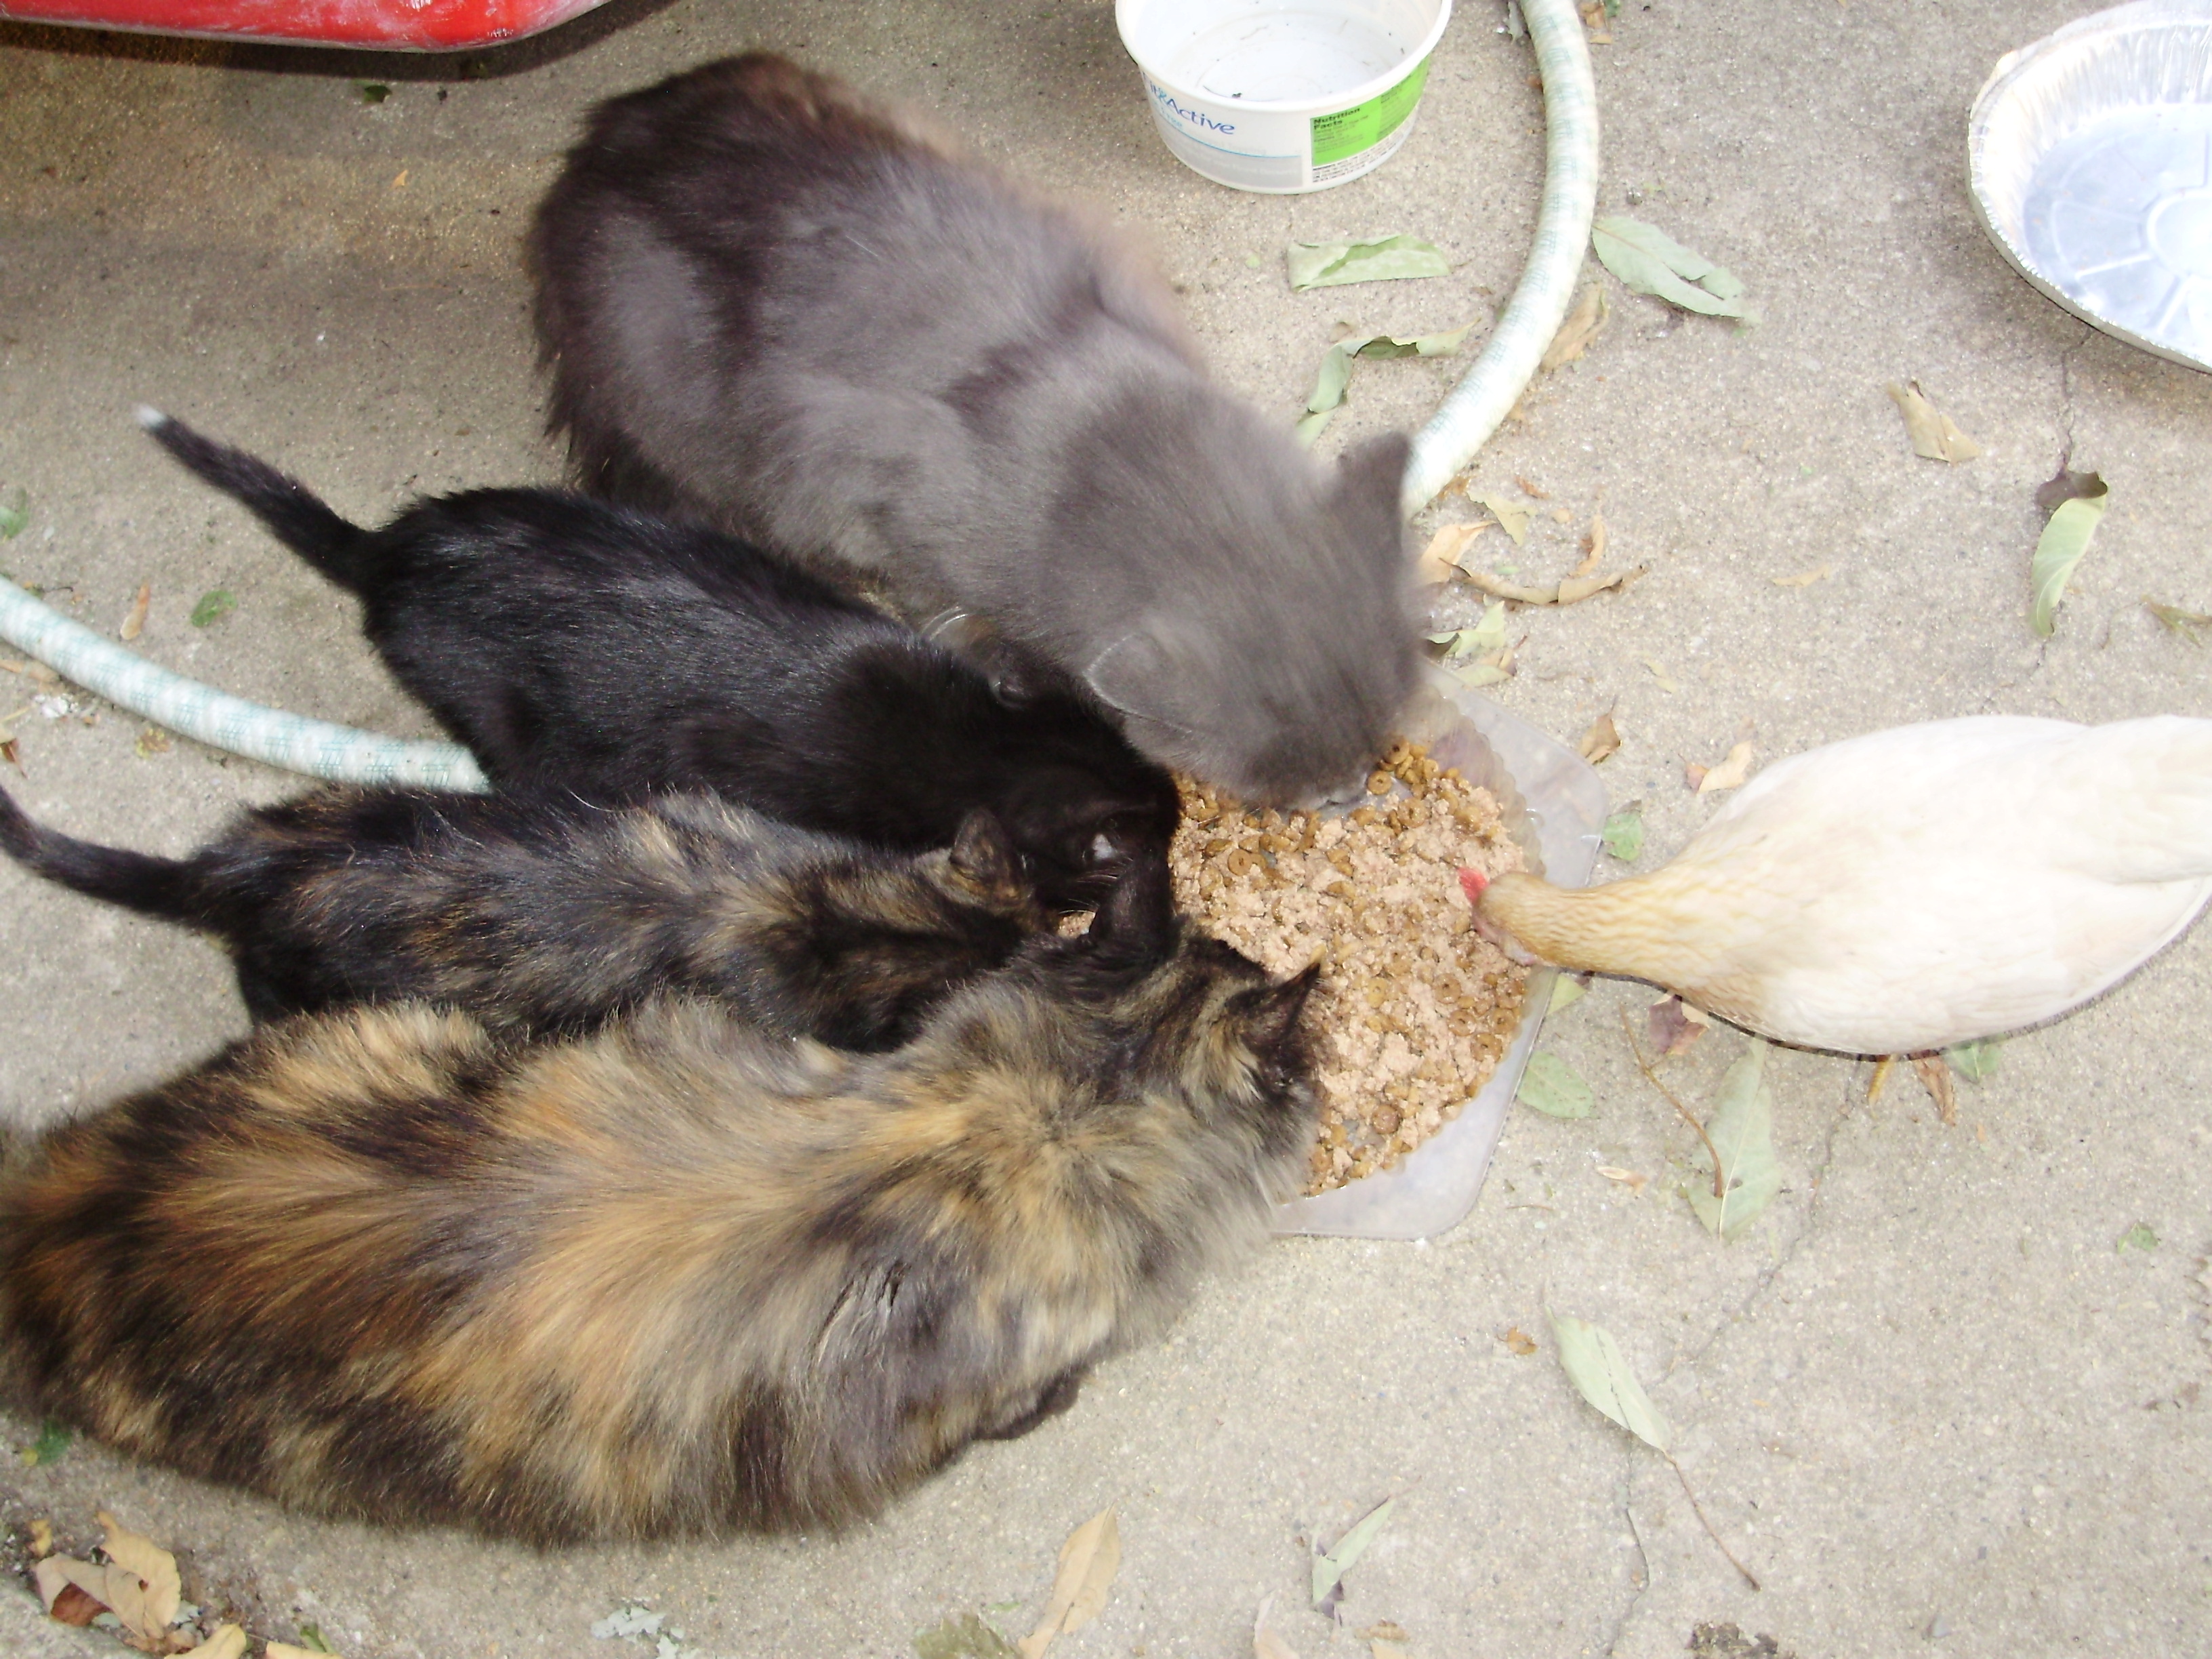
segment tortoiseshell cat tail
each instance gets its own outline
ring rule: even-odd
[[[1318,1115],[1298,1021],[1313,973],[1282,983],[1170,915],[1164,873],[1145,866],[1118,887],[1081,938],[1036,937],[1005,969],[954,994],[898,1052],[861,1057],[766,1034],[711,1003],[665,1000],[563,1043],[502,1043],[465,1015],[399,1004],[280,1023],[186,1075],[45,1136],[0,1180],[0,1349],[27,1403],[125,1451],[317,1513],[399,1524],[460,1524],[539,1542],[837,1526],[868,1516],[976,1439],[1020,1433],[1069,1403],[1091,1368],[1171,1322],[1206,1269],[1261,1242],[1274,1201],[1291,1193]]]

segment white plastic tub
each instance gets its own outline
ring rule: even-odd
[[[1261,193],[1299,193],[1344,183],[1382,166],[1412,132],[1430,58],[1450,17],[1450,0],[1116,0],[1116,19],[1123,43],[1140,70],[1157,127],[1170,151],[1192,169],[1218,184]]]
[[[1295,1200],[1279,1207],[1274,1227],[1282,1233],[1413,1240],[1437,1235],[1456,1224],[1473,1206],[1542,1024],[1555,972],[1548,967],[1530,972],[1522,1018],[1488,1083],[1437,1133],[1394,1166],[1315,1197]],[[1595,771],[1580,756],[1541,731],[1451,681],[1439,671],[1435,680],[1449,706],[1438,729],[1414,732],[1436,757],[1493,792],[1509,830],[1528,854],[1528,866],[1562,887],[1585,885],[1594,865],[1607,805],[1605,789]]]

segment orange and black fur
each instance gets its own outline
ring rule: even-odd
[[[1283,984],[1170,915],[1162,879],[1142,870],[1119,886],[1083,938],[1037,937],[1004,969],[953,994],[906,1049],[866,1057],[763,1035],[713,1003],[672,999],[562,1043],[501,1043],[467,1016],[411,1004],[304,1018],[268,1028],[191,1074],[46,1135],[0,1185],[0,1347],[27,1403],[127,1451],[325,1514],[403,1523],[460,1523],[537,1541],[834,1525],[866,1516],[979,1437],[1015,1435],[1068,1404],[1091,1365],[1169,1322],[1204,1267],[1260,1239],[1317,1125],[1298,1022],[1312,971]]]
[[[420,1000],[468,1011],[496,1033],[543,1035],[580,1032],[662,990],[713,997],[768,1029],[864,1051],[894,1048],[911,1036],[927,1010],[962,982],[1001,964],[1047,921],[1006,833],[987,809],[972,812],[949,850],[897,854],[796,829],[709,795],[670,795],[621,808],[416,790],[334,787],[245,813],[209,845],[179,860],[92,844],[37,824],[0,790],[0,848],[35,872],[75,890],[216,934],[233,953],[242,998],[257,1021],[356,1003]]]

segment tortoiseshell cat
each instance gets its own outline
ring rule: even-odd
[[[1325,472],[1294,442],[1286,421],[1267,419],[1207,380],[1164,281],[1092,214],[1038,197],[834,79],[761,52],[708,64],[599,106],[539,210],[530,243],[540,338],[553,371],[553,410],[586,489],[633,505],[705,519],[890,592],[917,622],[951,606],[985,618],[1008,643],[1114,708],[1144,753],[1256,799],[1282,800],[1345,784],[1364,771],[1416,683],[1417,649],[1398,496],[1408,445],[1395,434],[1364,445]]]
[[[950,845],[970,811],[987,807],[1005,824],[1046,902],[1067,912],[1088,909],[1131,858],[1164,859],[1179,809],[1173,782],[1085,699],[1059,692],[1003,701],[981,673],[898,622],[761,550],[726,537],[550,490],[487,489],[416,503],[380,531],[353,526],[286,474],[146,409],[141,422],[189,471],[236,498],[323,575],[362,598],[368,635],[398,680],[431,708],[501,788],[620,802],[664,791],[707,788],[791,823],[909,851]]]
[[[841,1524],[870,1514],[978,1437],[1014,1435],[1071,1403],[1088,1369],[1172,1320],[1201,1269],[1264,1236],[1270,1202],[1291,1192],[1317,1117],[1297,1021],[1313,970],[1284,984],[1170,915],[1164,872],[1143,866],[1116,889],[1083,938],[1033,939],[1007,968],[955,994],[903,1050],[866,1057],[765,1036],[710,1003],[657,1001],[579,1040],[501,1045],[468,1017],[410,1004],[307,1017],[269,1027],[193,1073],[45,1136],[0,1184],[0,1346],[28,1403],[131,1453],[322,1513],[401,1523],[464,1523],[537,1541]]]
[[[217,935],[233,953],[242,999],[257,1021],[354,1003],[419,1000],[467,1010],[494,1031],[534,1035],[584,1030],[664,989],[712,997],[771,1030],[866,1051],[905,1042],[923,1014],[962,982],[1001,964],[1047,921],[996,818],[982,808],[971,814],[949,850],[900,854],[791,828],[708,795],[665,796],[623,808],[416,790],[326,788],[291,802],[248,811],[189,859],[173,860],[88,843],[37,824],[0,790],[0,848],[40,875],[85,894]]]

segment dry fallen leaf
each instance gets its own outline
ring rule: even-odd
[[[1592,45],[1612,44],[1613,39],[1609,31],[1605,0],[1589,0],[1579,8],[1578,15],[1589,34],[1589,43]]]
[[[1046,1611],[1031,1634],[1018,1645],[1024,1659],[1037,1659],[1057,1635],[1078,1629],[1102,1610],[1121,1559],[1116,1515],[1109,1507],[1072,1532],[1059,1553],[1059,1566]]]
[[[1577,746],[1579,754],[1594,765],[1601,763],[1620,750],[1621,739],[1609,712],[1599,716],[1583,736]]]
[[[1901,411],[1915,453],[1921,457],[1952,464],[1969,460],[1983,453],[1981,447],[1929,403],[1916,380],[1902,386],[1891,382],[1885,390]]]
[[[1533,499],[1542,500],[1551,500],[1551,492],[1545,489],[1524,476],[1516,474],[1515,483],[1523,493]]]
[[[1280,1638],[1264,1625],[1266,1608],[1264,1603],[1254,1626],[1253,1649],[1255,1659],[1298,1659],[1297,1653]]]
[[[207,1639],[180,1656],[177,1659],[243,1659],[249,1648],[248,1638],[241,1627],[234,1624],[227,1623],[219,1626]],[[283,1644],[270,1644],[267,1650],[276,1653],[280,1659],[286,1650]]]
[[[2166,605],[2144,595],[2142,601],[2158,621],[2171,631],[2194,645],[2201,646],[2203,642],[2199,630],[2212,628],[2212,614],[2192,612],[2177,606]]]
[[[52,1553],[53,1546],[52,1522],[42,1516],[31,1522],[29,1527],[29,1542],[30,1553],[34,1559],[41,1558]]]
[[[1474,538],[1493,527],[1492,520],[1443,525],[1436,531],[1417,561],[1417,580],[1427,585],[1446,581],[1459,574],[1458,556]]]
[[[1494,493],[1475,494],[1470,492],[1470,499],[1487,511],[1517,547],[1525,543],[1531,513],[1502,495]]]
[[[1583,558],[1570,574],[1574,577],[1584,577],[1595,571],[1607,550],[1608,538],[1607,527],[1601,514],[1593,512],[1589,530],[1583,540]]]
[[[1915,1070],[1936,1106],[1942,1121],[1948,1126],[1956,1123],[1956,1098],[1950,1069],[1940,1054],[1927,1054],[1912,1056]]]
[[[103,1599],[106,1589],[106,1567],[64,1556],[50,1555],[38,1561],[33,1573],[33,1585],[48,1614],[64,1623],[84,1626],[106,1608]],[[92,1603],[92,1610],[76,1616],[84,1601]]]
[[[1536,1352],[1538,1345],[1516,1325],[1510,1328],[1499,1340],[1514,1355],[1525,1356]]]
[[[1541,359],[1540,368],[1550,373],[1580,357],[1601,336],[1611,316],[1609,297],[1601,280],[1587,284]]]
[[[1412,1659],[1410,1650],[1399,1644],[1385,1638],[1373,1638],[1370,1642],[1370,1659]]]
[[[302,1648],[280,1642],[270,1641],[264,1647],[264,1659],[326,1659],[327,1650],[319,1650]]]
[[[1804,587],[1828,578],[1832,574],[1832,566],[1824,564],[1810,570],[1790,576],[1770,578],[1775,585],[1785,587]]]
[[[1648,571],[1649,566],[1639,565],[1607,575],[1591,574],[1569,577],[1559,582],[1553,596],[1553,603],[1563,605],[1576,603],[1607,590],[1625,591]]]
[[[1595,1171],[1607,1180],[1628,1187],[1633,1195],[1639,1195],[1651,1178],[1648,1176],[1620,1167],[1600,1165]]]
[[[109,1559],[108,1594],[103,1598],[129,1630],[150,1640],[164,1638],[173,1622],[181,1599],[181,1583],[174,1557],[145,1537],[122,1527],[111,1514],[102,1510],[95,1516],[106,1533],[101,1547]]]
[[[1648,566],[1640,565],[1607,575],[1571,576],[1556,584],[1540,586],[1513,582],[1494,574],[1462,568],[1469,583],[1489,595],[1534,606],[1546,606],[1574,603],[1609,589],[1624,591],[1648,571]]]
[[[1394,1620],[1383,1620],[1357,1632],[1360,1638],[1373,1641],[1378,1639],[1402,1644],[1411,1639],[1409,1633]]]
[[[142,583],[118,631],[119,638],[125,642],[132,641],[138,638],[143,629],[150,604],[151,585]]]
[[[1739,742],[1731,748],[1723,762],[1718,766],[1703,769],[1693,786],[1698,795],[1739,787],[1746,781],[1753,752],[1753,745],[1748,742]]]
[[[1680,690],[1679,684],[1656,659],[1648,657],[1642,659],[1644,665],[1653,675],[1656,684],[1664,691],[1672,694]]]
[[[1676,1056],[1686,1052],[1711,1025],[1711,1016],[1672,994],[1650,1006],[1647,1019],[1649,1037],[1660,1056]]]
[[[111,1612],[76,1583],[65,1583],[48,1610],[50,1617],[58,1623],[75,1627],[88,1627],[97,1619]]]

